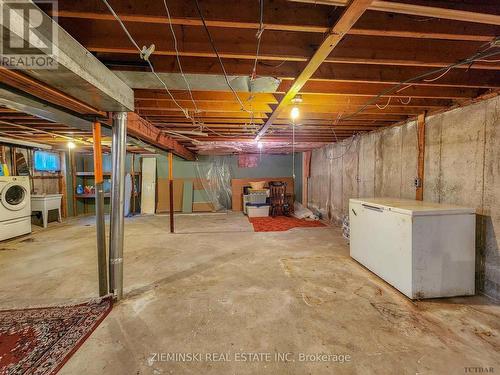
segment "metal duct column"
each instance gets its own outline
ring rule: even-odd
[[[117,112],[113,114],[112,135],[112,184],[110,234],[109,267],[109,280],[110,290],[118,300],[122,298],[123,292],[123,253],[124,231],[124,209],[125,175],[126,142],[127,122],[127,112]]]

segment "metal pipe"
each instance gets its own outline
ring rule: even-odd
[[[96,219],[97,254],[98,262],[98,272],[99,296],[105,296],[108,292],[106,239],[104,211],[104,194],[103,181],[102,160],[101,137],[101,126],[99,122],[95,122],[93,125],[93,139],[94,161],[95,193]]]
[[[127,112],[115,112],[113,116],[112,143],[112,191],[111,208],[109,264],[109,271],[110,292],[114,293],[118,300],[122,298],[123,294],[123,253],[124,231],[124,207],[125,167],[126,145],[127,117]]]

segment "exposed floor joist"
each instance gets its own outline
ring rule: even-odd
[[[255,59],[256,43],[255,31],[259,29],[259,2],[252,0],[226,3],[216,0],[200,0],[207,23],[232,84],[247,107],[251,105],[253,113],[243,112],[224,81],[219,64],[203,29],[201,20],[192,2],[168,1],[173,29],[177,36],[179,55],[183,70],[192,84],[195,106],[180,74],[171,32],[163,2],[132,2],[125,0],[113,0],[111,4],[140,46],[155,43],[156,49],[150,60],[166,80],[176,101],[196,119],[195,123],[186,117],[152,74],[105,5],[99,0],[74,1],[60,0],[58,9],[58,23],[79,42],[118,75],[142,77],[127,81],[135,90],[136,113],[192,151],[201,150],[203,142],[229,142],[236,139],[250,143],[288,92],[324,39],[324,35],[340,18],[346,7],[279,0],[264,0],[264,29],[256,68],[257,76],[275,81],[276,86],[249,95],[250,77]],[[385,95],[354,116],[374,96],[411,77],[438,68],[443,68],[486,48],[500,33],[496,20],[500,13],[494,1],[475,2],[471,1],[454,2],[425,0],[390,2],[384,4],[401,9],[392,11],[370,10],[372,5],[381,2],[375,1],[346,33],[334,49],[300,90],[304,100],[301,106],[301,129],[297,130],[297,143],[313,140],[309,147],[320,139],[334,142],[338,138],[395,124],[422,113],[443,110],[496,90],[500,87],[498,57],[457,67],[436,79],[422,80]],[[260,140],[290,138],[289,107],[285,106],[281,115],[276,118],[270,133]],[[205,132],[204,136],[177,137],[174,131]],[[417,7],[427,15],[412,14]]]
[[[290,103],[293,98],[313,75],[327,57],[341,40],[348,31],[361,16],[373,0],[353,0],[330,31],[328,36],[324,40],[311,58],[306,66],[295,80],[292,85],[268,119],[264,125],[257,134],[256,139],[259,139],[264,136],[266,132],[280,114]]]
[[[41,11],[39,13],[43,19],[43,21],[29,15],[33,12],[22,12],[22,16],[7,2],[3,2],[3,12],[9,11],[11,15],[15,14],[19,19],[9,23],[9,31],[21,39],[29,43],[30,33],[25,33],[24,28],[14,27],[23,22],[26,26],[37,30],[37,38],[46,45],[50,46],[53,52],[51,56],[55,62],[54,67],[46,69],[27,69],[23,70],[26,74],[33,76],[38,80],[87,104],[101,111],[133,111],[133,91],[119,79],[97,59],[84,48],[61,27],[47,15]],[[39,27],[41,23],[50,27]],[[53,35],[57,35],[57,40],[53,40]],[[31,7],[37,7],[32,1]]]

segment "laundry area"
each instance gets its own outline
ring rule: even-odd
[[[500,7],[499,1],[252,0],[232,1],[24,0],[0,1],[0,374],[17,374],[452,374],[495,373],[500,371]]]

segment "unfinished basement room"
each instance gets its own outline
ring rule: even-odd
[[[173,374],[236,375],[271,374],[439,375],[500,374],[500,0],[0,0],[0,375],[152,375]]]

